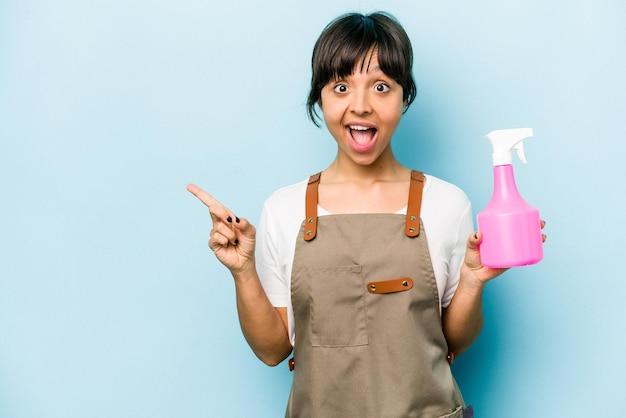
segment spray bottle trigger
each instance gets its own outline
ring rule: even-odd
[[[516,150],[517,154],[521,161],[525,164],[527,164],[527,161],[526,161],[523,149],[523,141],[520,141],[512,148]]]

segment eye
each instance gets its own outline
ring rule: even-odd
[[[387,92],[391,89],[390,88],[386,83],[379,83],[374,86],[376,92],[383,93]]]
[[[347,85],[343,84],[338,84],[334,87],[334,91],[337,93],[345,93],[349,90],[348,89]]]

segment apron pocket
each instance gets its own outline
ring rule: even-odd
[[[368,345],[368,338],[366,324],[365,289],[361,265],[349,265],[347,266],[315,267],[308,267],[306,271],[311,290],[310,297],[310,309],[311,343],[314,346],[339,347]]]

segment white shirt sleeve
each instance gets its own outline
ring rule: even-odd
[[[257,230],[256,256],[257,266],[257,270],[264,289],[272,305],[276,307],[286,307],[290,303],[290,299],[288,281],[291,277],[286,277],[281,274],[278,250],[276,243],[276,221],[272,216],[272,212],[267,209],[267,201],[264,205]]]
[[[421,218],[424,225],[430,255],[438,287],[440,302],[440,307],[444,308],[448,306],[457,288],[460,277],[460,270],[465,256],[467,239],[473,230],[473,218],[471,204],[464,192],[456,186],[432,176],[428,176],[424,191]]]
[[[305,218],[305,197],[308,180],[277,190],[265,202],[257,230],[256,262],[258,274],[268,298],[274,307],[286,307],[288,315],[288,325],[291,343],[295,343],[294,319],[291,301],[291,274],[296,242],[302,223]]]
[[[449,257],[449,277],[442,298],[441,304],[444,308],[448,306],[458,286],[460,278],[460,271],[465,257],[467,240],[473,231],[473,219],[471,206],[468,201],[467,209],[463,212],[463,216],[460,218],[456,234],[456,240]]]

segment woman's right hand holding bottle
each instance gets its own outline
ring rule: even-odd
[[[244,218],[239,218],[208,193],[197,186],[193,184],[189,184],[186,189],[199,199],[208,208],[213,224],[210,234],[209,246],[220,262],[230,270],[233,275],[244,272],[246,270],[254,267],[255,236],[256,232],[256,228]]]

